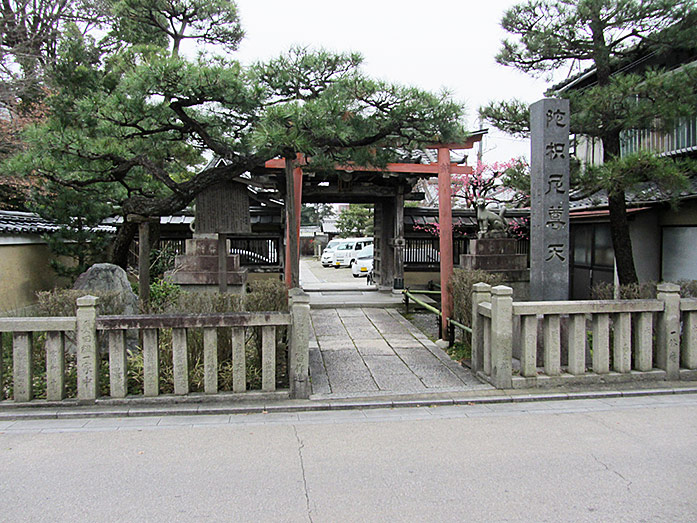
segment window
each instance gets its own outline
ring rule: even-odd
[[[663,227],[662,255],[662,280],[666,281],[691,280],[697,279],[697,236],[697,227]]]

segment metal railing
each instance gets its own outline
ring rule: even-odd
[[[672,156],[697,150],[697,117],[680,119],[671,131],[663,133],[652,130],[630,130],[622,133],[621,146],[621,152],[623,156],[641,151],[645,151],[667,156]]]
[[[253,267],[260,266],[280,266],[282,262],[282,238],[278,235],[265,235],[261,234],[247,235],[227,234],[229,245],[229,254],[240,254],[240,265]]]
[[[436,314],[438,318],[442,318],[442,311],[418,298],[417,294],[428,295],[436,295],[440,297],[442,291],[438,290],[413,290],[408,288],[403,290],[405,309],[408,314],[411,301],[429,312]],[[451,347],[455,341],[455,327],[468,334],[472,335],[472,329],[457,321],[451,318],[447,318],[448,330],[448,342]],[[438,324],[439,332],[439,338],[443,340],[442,324],[439,320]]]
[[[440,261],[440,253],[439,238],[431,236],[423,237],[405,237],[404,260],[405,266],[438,268]],[[469,240],[466,238],[453,238],[453,263],[458,264],[460,255],[468,253]]]

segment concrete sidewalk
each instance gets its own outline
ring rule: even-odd
[[[482,383],[473,376],[471,372],[458,364],[394,309],[366,308],[312,309],[313,337],[310,342],[310,373],[313,399],[325,399],[431,393],[454,392],[488,389],[493,389],[490,385]]]

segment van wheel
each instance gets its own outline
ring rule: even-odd
[[[358,274],[353,274],[354,279],[355,278],[359,278],[361,276]]]

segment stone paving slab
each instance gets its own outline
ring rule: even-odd
[[[442,362],[432,354],[432,352],[423,347],[417,347],[415,348],[396,348],[395,352],[405,363],[411,367],[416,366],[430,366],[437,367],[442,365]]]
[[[409,350],[424,349],[424,346],[422,342],[412,337],[410,338],[393,338],[389,337],[387,341],[393,349],[397,350],[404,349]]]
[[[357,351],[350,351],[328,351],[323,354],[324,359],[331,390],[334,393],[357,392],[364,392],[377,391],[378,388],[362,358]]]
[[[345,334],[341,336],[327,336],[317,337],[318,348],[323,351],[336,350],[344,350],[348,349],[355,350],[355,345],[351,338]]]
[[[376,339],[358,339],[354,341],[356,347],[359,353],[364,356],[375,355],[394,355],[394,352],[388,343],[384,339],[378,338]]]
[[[394,393],[405,394],[416,394],[428,392],[428,390],[419,377],[412,373],[404,374],[378,374],[374,374],[374,378],[378,386],[382,390],[388,390]]]
[[[403,360],[393,353],[392,355],[364,356],[363,359],[373,375],[377,374],[413,374],[412,369],[405,364]]]
[[[309,356],[309,365],[311,380],[312,390],[317,392],[315,393],[321,393],[326,394],[331,392],[322,354],[319,349],[310,349]]]
[[[316,322],[315,327],[315,332],[317,336],[340,336],[346,334],[346,330],[340,321],[335,322],[337,323],[327,322]]]
[[[415,375],[429,388],[449,388],[462,386],[463,382],[447,368],[442,366],[413,366],[412,369]]]
[[[364,318],[365,314],[361,308],[344,308],[340,309],[336,309],[339,317],[344,318],[352,318],[350,317],[359,318]]]
[[[355,308],[311,309],[314,332],[311,340],[310,371],[313,397],[330,399],[381,395],[392,396],[396,395],[452,392],[492,388],[474,377],[468,369],[463,368],[394,309]]]

